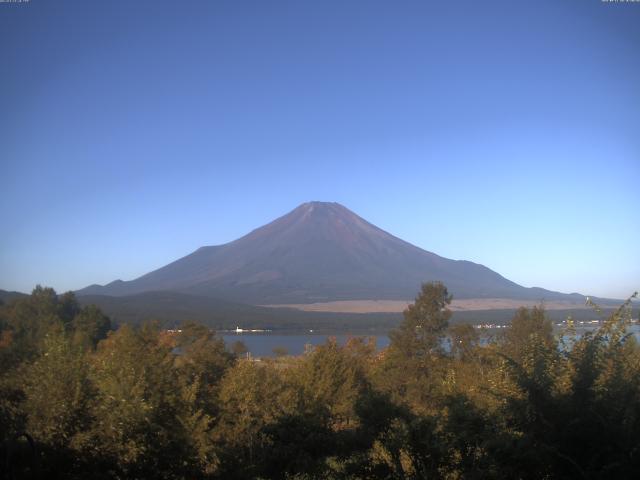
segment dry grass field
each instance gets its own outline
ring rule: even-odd
[[[347,300],[307,304],[291,304],[263,305],[267,307],[274,307],[290,308],[304,311],[323,312],[358,313],[394,313],[401,312],[412,302],[396,300]],[[529,300],[519,300],[491,298],[484,299],[464,299],[454,300],[450,306],[451,311],[474,311],[507,309],[511,310],[523,306],[531,307],[540,303]],[[561,310],[587,308],[585,304],[574,302],[565,302],[557,301],[544,303],[546,310]]]

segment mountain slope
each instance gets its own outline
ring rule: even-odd
[[[23,298],[28,296],[29,295],[19,292],[13,291],[9,291],[1,290],[0,288],[0,304],[5,303],[9,303],[15,299]]]
[[[126,296],[85,295],[78,298],[82,305],[96,304],[116,323],[138,324],[147,320],[157,320],[164,326],[171,327],[178,326],[185,321],[194,321],[218,329],[233,329],[237,327],[285,330],[354,330],[364,332],[374,330],[387,330],[396,326],[401,320],[401,313],[364,313],[304,312],[294,309],[261,307],[224,301],[209,297],[202,297],[167,291],[162,292],[148,292]]]
[[[181,259],[131,281],[115,281],[103,287],[94,285],[80,291],[79,295],[93,294],[119,296],[152,291],[172,291],[255,304],[270,304],[303,303],[355,299],[412,299],[423,281],[442,280],[456,298],[562,299],[570,296],[537,288],[524,288],[481,265],[472,262],[450,260],[412,245],[378,228],[337,203],[311,202],[301,205],[289,213],[235,241],[223,245],[203,247]]]

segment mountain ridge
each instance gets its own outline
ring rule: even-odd
[[[310,303],[328,301],[362,299],[404,300],[413,298],[423,281],[443,281],[456,298],[507,298],[531,300],[582,299],[583,295],[554,292],[537,287],[529,288],[523,287],[482,265],[465,260],[451,260],[411,244],[377,227],[338,203],[320,202],[306,202],[288,213],[227,244],[200,247],[193,252],[162,267],[130,281],[116,280],[104,286],[93,285],[78,291],[78,295],[98,294],[116,296],[129,295],[151,291],[173,291],[251,304],[288,303]]]

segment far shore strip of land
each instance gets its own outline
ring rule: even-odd
[[[304,311],[315,312],[360,313],[395,313],[402,312],[413,301],[393,300],[346,300],[342,301],[323,302],[306,304],[274,304],[261,306],[276,308],[290,308]],[[453,311],[511,310],[521,307],[531,307],[542,304],[538,301],[510,299],[487,298],[485,299],[454,299],[449,307]],[[543,302],[544,309],[551,310],[584,309],[589,308],[585,303],[565,301]]]

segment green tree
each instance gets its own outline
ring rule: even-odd
[[[374,370],[373,378],[377,387],[390,394],[394,400],[410,405],[414,412],[422,414],[437,412],[437,398],[441,393],[447,371],[447,366],[442,343],[452,312],[447,308],[452,300],[445,286],[441,282],[423,283],[420,294],[416,297],[415,302],[404,311],[404,319],[400,326],[389,334],[391,342],[382,362]]]
[[[441,342],[448,326],[448,322],[451,316],[451,311],[447,308],[452,298],[447,289],[441,282],[429,282],[422,285],[421,291],[413,303],[403,312],[404,320],[398,328],[390,333],[391,349],[408,357],[426,357],[432,353],[441,353]]]
[[[137,329],[124,325],[101,342],[93,359],[92,378],[98,392],[97,405],[93,412],[97,420],[91,432],[92,441],[101,454],[112,460],[119,467],[121,477],[138,478],[145,477],[166,478],[188,472],[193,462],[194,455],[189,444],[184,442],[186,435],[178,416],[183,407],[181,392],[178,385],[171,346],[164,343],[157,327],[149,324]]]
[[[231,350],[233,354],[237,357],[241,357],[245,355],[248,351],[248,348],[247,348],[245,343],[239,340],[236,341],[231,344]]]
[[[449,327],[449,334],[451,342],[451,354],[455,357],[463,361],[469,360],[475,350],[478,346],[480,338],[477,329],[468,324],[459,324]]]
[[[295,372],[295,380],[300,387],[303,400],[310,415],[320,415],[329,427],[340,428],[348,425],[356,419],[355,407],[359,397],[366,387],[367,382],[361,364],[352,353],[358,352],[354,343],[349,351],[339,346],[334,338],[330,338],[325,344],[319,346],[309,355],[305,357]]]
[[[14,365],[23,361],[35,358],[42,350],[42,343],[45,336],[54,325],[61,323],[66,327],[60,316],[58,297],[54,290],[37,285],[30,296],[14,300],[4,307],[7,328],[11,333],[11,355],[4,359]]]
[[[182,406],[177,416],[184,430],[184,442],[194,451],[200,471],[210,474],[216,472],[219,467],[219,457],[215,437],[216,420],[220,414],[219,396],[221,380],[225,374],[235,363],[234,355],[226,351],[223,340],[207,327],[190,322],[181,325],[181,331],[175,339],[175,345],[179,353],[173,358],[176,372],[176,390],[180,391]]]
[[[532,338],[535,337],[548,348],[555,348],[556,344],[553,333],[553,327],[551,322],[548,318],[543,305],[539,305],[530,309],[526,307],[520,307],[516,312],[509,327],[505,331],[502,337],[502,352],[516,362],[522,361],[526,352],[529,348]]]
[[[25,399],[23,407],[27,420],[27,431],[38,441],[50,447],[64,448],[73,447],[77,434],[87,431],[91,425],[90,407],[94,397],[94,390],[89,379],[88,365],[83,351],[72,343],[60,324],[53,327],[44,338],[42,354],[34,362],[24,366],[21,370]]]
[[[176,338],[176,347],[181,353],[175,357],[175,362],[181,376],[193,379],[199,376],[209,389],[218,384],[225,373],[233,364],[235,360],[233,355],[226,350],[224,342],[216,333],[207,327],[191,322],[187,322],[181,326],[181,331]]]
[[[57,297],[57,313],[65,328],[69,328],[73,320],[80,312],[80,308],[75,295],[73,292],[69,291]]]
[[[76,312],[71,323],[74,341],[89,347],[94,348],[100,340],[105,339],[108,333],[111,329],[111,322],[108,316],[103,313],[100,308],[94,305],[88,305]]]
[[[291,413],[295,403],[287,386],[279,372],[267,365],[242,359],[232,368],[227,371],[222,381],[219,397],[219,401],[221,410],[215,432],[216,441],[219,446],[221,464],[220,469],[223,477],[248,478],[256,478],[267,460],[271,441],[265,430],[267,426],[277,423],[280,418]]]

